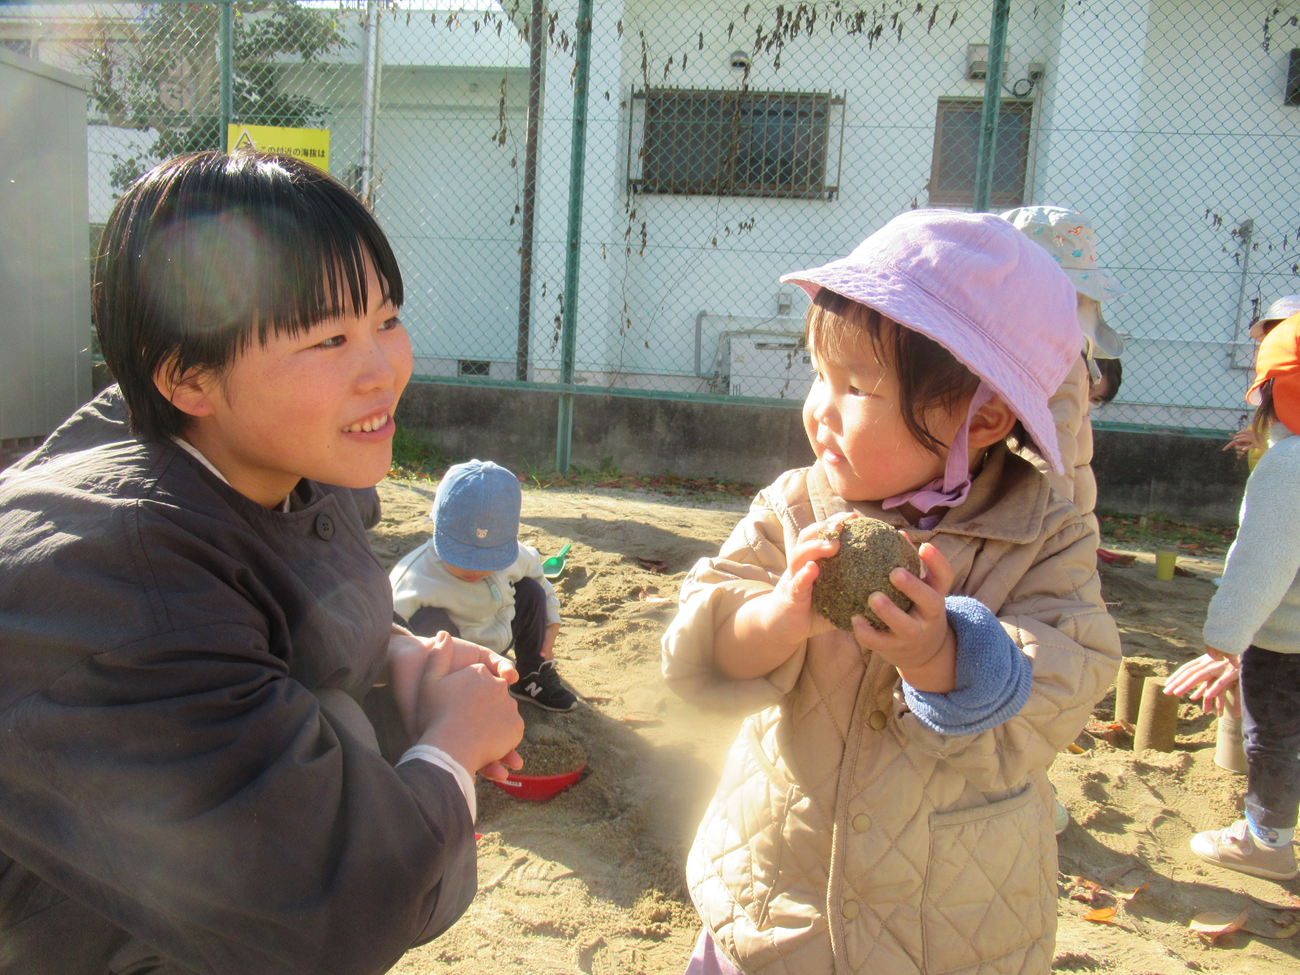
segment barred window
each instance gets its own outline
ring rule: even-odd
[[[842,109],[843,99],[824,93],[718,90],[657,89],[634,93],[634,102],[641,110],[641,124],[632,126],[633,141],[639,127],[641,147],[629,146],[629,184],[639,193],[803,198],[832,198],[838,189],[838,171],[832,181],[827,179],[833,110]]]
[[[929,204],[937,206],[966,207],[973,205],[980,126],[983,108],[982,98],[946,98],[939,101],[929,194]],[[1000,114],[992,180],[991,206],[996,210],[1021,206],[1026,202],[1033,101],[1029,99],[1003,99],[1000,104]]]
[[[490,361],[486,360],[458,360],[457,365],[457,375],[463,377],[467,376],[474,377],[490,377]]]

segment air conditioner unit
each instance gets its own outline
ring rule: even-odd
[[[811,387],[813,375],[809,353],[798,336],[780,335],[732,335],[728,337],[725,367],[729,380],[729,394],[739,396],[794,400],[803,400]]]
[[[980,44],[968,44],[966,58],[966,76],[968,80],[979,81],[986,80],[988,71],[989,51],[989,44],[984,43]],[[1007,75],[1007,66],[1010,61],[1010,48],[1004,48],[1003,69],[1003,82],[1005,83]]]

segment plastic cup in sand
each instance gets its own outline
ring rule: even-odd
[[[1247,774],[1248,766],[1242,735],[1240,717],[1225,713],[1217,719],[1216,742],[1214,761],[1218,767],[1240,774]]]
[[[1176,550],[1157,550],[1156,555],[1156,579],[1164,581],[1168,581],[1174,578],[1177,554]]]
[[[1216,728],[1216,743],[1214,761],[1217,766],[1239,774],[1247,774],[1248,767],[1241,727],[1241,716],[1230,713],[1237,701],[1235,693],[1230,689],[1224,694],[1225,713],[1218,717]]]

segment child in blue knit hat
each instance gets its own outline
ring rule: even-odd
[[[434,524],[432,539],[403,558],[390,573],[396,615],[417,635],[432,636],[442,630],[505,655],[512,648],[520,678],[509,690],[513,697],[551,711],[570,711],[577,705],[577,697],[561,680],[551,651],[560,627],[559,601],[543,573],[539,552],[517,540],[522,496],[517,476],[491,461],[473,460],[450,467],[439,486],[430,517]]]

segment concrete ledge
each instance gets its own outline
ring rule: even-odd
[[[764,485],[784,471],[813,462],[798,409],[585,395],[575,396],[571,461],[582,468],[597,468],[607,459],[623,470],[640,473],[670,472],[689,477],[709,476]],[[412,382],[404,395],[397,414],[408,429],[459,461],[473,457],[495,460],[518,472],[531,468],[554,470],[559,393]]]
[[[689,477],[711,476],[765,486],[785,470],[809,464],[814,458],[803,431],[799,409],[582,395],[575,397],[572,458],[576,465],[594,469],[607,459],[623,470],[640,473],[670,472]],[[1206,524],[1235,524],[1247,473],[1246,463],[1223,451],[1223,441],[1178,436],[1096,430],[1094,468],[1099,486],[1098,509],[1129,514],[1159,513],[1176,520]],[[459,461],[473,457],[495,460],[517,471],[553,469],[559,393],[413,382],[404,396],[398,413],[408,429]]]
[[[1098,509],[1128,514],[1158,513],[1187,523],[1235,525],[1249,472],[1246,461],[1223,449],[1228,439],[1219,440],[1169,435],[1094,430],[1094,471],[1098,484]]]

